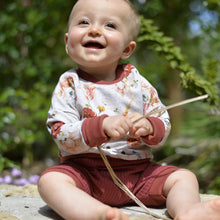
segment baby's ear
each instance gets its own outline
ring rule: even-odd
[[[126,59],[130,57],[134,51],[136,47],[136,42],[134,41],[130,41],[124,50],[122,54],[121,59]]]
[[[68,33],[66,33],[64,37],[65,47],[67,55],[68,53]]]

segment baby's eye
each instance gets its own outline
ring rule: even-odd
[[[84,20],[83,20],[79,22],[79,24],[83,24],[84,25],[89,24],[88,21]]]
[[[113,29],[116,29],[116,25],[112,23],[108,23],[106,26]]]

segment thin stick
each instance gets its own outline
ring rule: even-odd
[[[168,110],[172,108],[173,108],[183,105],[193,102],[201,100],[208,98],[208,94],[200,96],[193,98],[189,99],[173,104],[170,105],[159,109],[154,110],[147,114],[133,121],[133,123],[135,123],[142,119],[154,114],[159,113],[163,111]]]
[[[112,178],[114,183],[122,190],[134,201],[150,215],[157,218],[165,220],[169,220],[170,218],[154,213],[141,202],[124,184],[117,176],[109,163],[109,162],[106,156],[101,148],[101,146],[97,146],[97,147],[104,162]],[[142,119],[154,114],[173,108],[183,105],[193,102],[208,98],[208,94],[204,95],[186,100],[170,105],[166,107],[155,110],[139,118],[132,122],[134,123]]]
[[[114,183],[122,190],[134,201],[150,215],[159,219],[167,220],[171,219],[170,218],[154,213],[147,208],[124,184],[117,176],[109,163],[109,162],[106,156],[101,148],[101,146],[97,146],[97,147],[104,162],[112,178]],[[208,94],[200,96],[194,98],[182,101],[168,106],[163,108],[157,109],[139,118],[132,122],[134,123],[142,119],[154,114],[173,108],[183,105],[193,102],[208,98]],[[72,83],[68,78],[69,85],[72,87],[73,87]]]

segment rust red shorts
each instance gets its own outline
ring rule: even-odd
[[[48,172],[61,172],[71,177],[76,183],[78,187],[93,197],[102,202],[111,206],[116,206],[118,207],[126,205],[134,205],[135,203],[119,188],[115,185],[101,157],[95,154],[86,154],[82,155],[79,155],[65,161],[58,165],[46,169],[42,174],[43,175]],[[162,166],[146,159],[130,161],[112,158],[108,158],[110,163],[116,174],[124,184],[128,187],[131,192],[147,206],[160,206],[165,205],[166,199],[162,193],[163,186],[168,176],[179,168],[172,166]]]

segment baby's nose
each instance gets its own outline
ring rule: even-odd
[[[98,25],[94,24],[92,25],[91,25],[89,29],[88,34],[92,36],[100,36],[102,34],[101,29]]]

